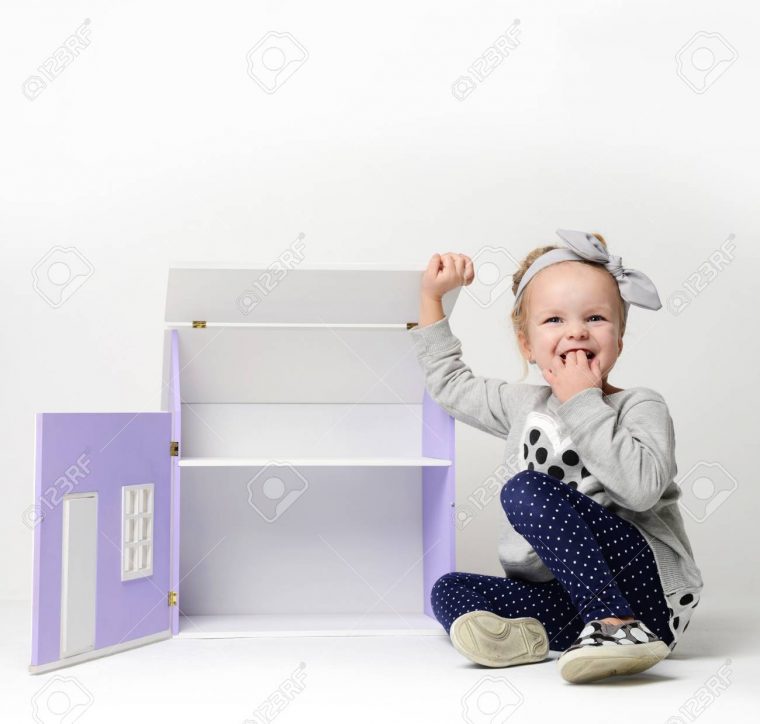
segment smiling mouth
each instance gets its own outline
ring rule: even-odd
[[[585,351],[585,352],[587,359],[591,359],[596,355],[592,352],[583,350],[569,350],[572,351]],[[563,353],[559,355],[564,361],[566,358],[566,353]]]

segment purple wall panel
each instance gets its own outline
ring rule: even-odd
[[[455,453],[454,418],[433,401],[426,389],[423,398],[423,418],[422,455],[428,457],[450,459],[453,465],[446,467],[422,467],[423,514],[423,545],[424,613],[433,616],[430,598],[432,588],[437,579],[445,573],[453,571],[455,566],[455,529],[454,525],[455,481]]]
[[[170,590],[174,591],[179,595],[180,518],[180,472],[179,461],[182,455],[181,422],[180,368],[179,347],[179,334],[175,328],[171,333],[170,385],[170,409],[172,416],[172,440],[179,442],[179,456],[173,458],[172,467],[171,516],[171,551]],[[179,619],[180,605],[171,608],[171,627],[174,635],[179,634]]]
[[[95,648],[99,649],[167,630],[170,622],[167,601],[169,578],[170,459],[171,412],[150,412],[146,413],[42,413],[37,415],[35,503],[40,506],[42,516],[35,528],[32,653],[32,665],[40,665],[60,659],[61,604],[62,496],[69,493],[98,492],[98,532]],[[153,574],[149,577],[121,582],[121,485],[155,483]]]
[[[59,565],[57,573],[57,588],[54,573],[49,574],[43,585],[40,579],[40,574],[42,566],[42,553],[41,549],[42,533],[42,519],[38,518],[33,533],[33,590],[32,594],[33,608],[32,635],[32,664],[36,664],[39,657],[40,647],[39,637],[40,601],[46,598],[47,587],[51,586],[56,587],[60,594],[61,570]],[[40,506],[39,515],[43,513],[40,497],[43,489],[42,482],[42,444],[43,416],[38,414],[35,418],[35,486],[34,506]]]

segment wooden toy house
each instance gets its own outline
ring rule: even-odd
[[[430,610],[430,592],[435,579],[455,568],[454,420],[429,398],[407,329],[417,322],[421,269],[378,267],[298,267],[277,273],[265,268],[173,268],[169,271],[160,412],[45,412],[36,416],[36,437],[32,673],[38,673],[175,636],[202,637],[421,634],[446,635]],[[444,297],[444,311],[450,315],[459,289]]]

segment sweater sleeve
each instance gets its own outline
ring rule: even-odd
[[[510,430],[508,389],[514,386],[500,379],[477,376],[461,358],[461,342],[451,331],[448,318],[444,318],[434,323],[421,327],[414,327],[409,330],[418,359],[424,374],[426,387],[432,399],[455,418],[481,430],[505,439]]]
[[[649,398],[636,402],[618,418],[618,411],[605,402],[600,388],[594,387],[579,392],[557,408],[557,414],[574,443],[587,469],[595,475],[613,502],[633,511],[645,511],[653,507],[676,476],[675,441],[673,422],[664,399],[657,392],[649,391]]]

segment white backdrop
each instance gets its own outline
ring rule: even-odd
[[[756,460],[758,327],[755,311],[758,263],[758,23],[760,12],[740,2],[465,2],[228,2],[4,3],[0,21],[1,302],[3,310],[1,445],[4,499],[0,507],[1,599],[31,597],[32,533],[22,514],[32,502],[35,411],[151,410],[159,408],[163,309],[169,262],[274,262],[302,234],[306,263],[362,262],[423,265],[434,251],[458,251],[482,259],[488,245],[520,258],[536,245],[556,242],[556,227],[601,231],[624,263],[652,277],[666,306],[656,313],[632,307],[627,345],[610,379],[616,386],[651,386],[667,398],[676,427],[678,468],[691,508],[686,523],[706,585],[705,598],[727,598],[740,577],[742,595],[758,591],[755,512],[760,499]],[[517,382],[522,366],[507,321],[512,298],[510,290],[487,300],[463,292],[450,321],[475,372]],[[499,464],[503,442],[457,422],[458,504],[465,505]],[[458,534],[458,569],[499,574],[496,552],[498,500],[494,499]],[[40,274],[58,247],[74,247],[85,273],[59,298]]]

